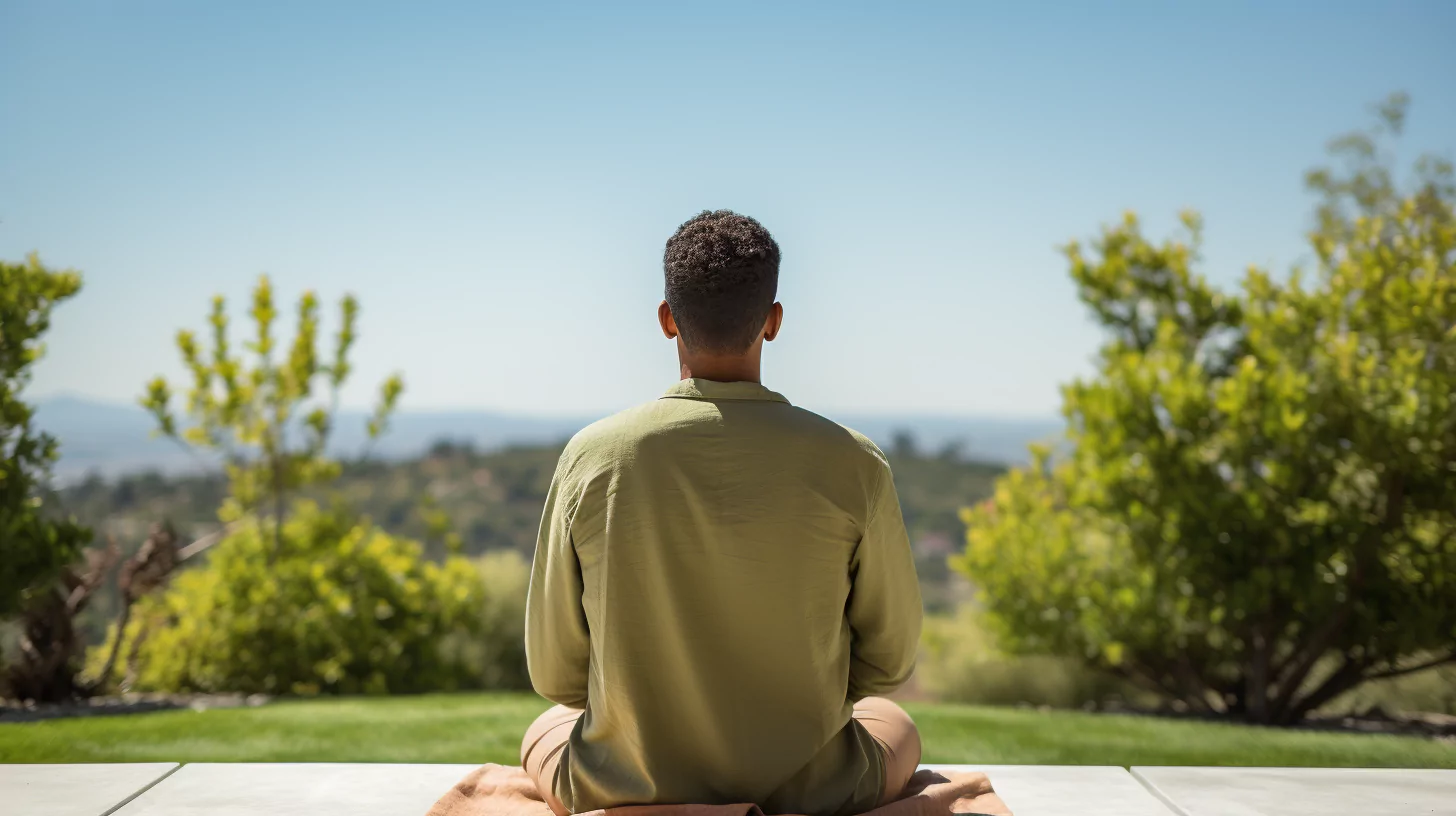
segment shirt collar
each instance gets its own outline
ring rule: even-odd
[[[788,400],[780,394],[766,388],[760,384],[746,381],[721,382],[697,378],[682,379],[668,389],[662,398],[676,398],[710,400],[746,400],[778,402],[788,404]]]

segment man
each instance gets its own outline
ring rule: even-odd
[[[761,350],[779,333],[784,313],[776,298],[780,248],[758,221],[721,209],[685,222],[667,242],[664,260],[666,298],[657,311],[664,335],[676,341],[681,380],[659,399],[590,425],[569,442],[557,466],[541,525],[529,591],[526,638],[529,672],[536,691],[556,704],[528,730],[522,749],[523,764],[557,815],[619,805],[757,803],[767,812],[836,816],[860,813],[898,797],[920,760],[920,739],[908,714],[880,696],[902,686],[912,671],[921,623],[920,588],[886,457],[868,438],[805,410],[760,384]]]

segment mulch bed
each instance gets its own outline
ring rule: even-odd
[[[1411,713],[1391,714],[1377,707],[1373,707],[1364,712],[1332,716],[1315,716],[1291,727],[1297,729],[1354,733],[1364,733],[1427,737],[1447,741],[1456,741],[1456,716],[1436,713]],[[1113,705],[1083,708],[1098,713],[1122,714],[1245,724],[1239,721],[1166,708],[1151,709]]]
[[[100,697],[63,703],[37,703],[0,700],[0,724],[77,717],[131,714],[165,710],[258,707],[274,699],[263,694],[148,694],[132,693],[119,696]],[[1456,742],[1456,716],[1437,714],[1389,714],[1376,707],[1357,715],[1312,718],[1294,727],[1309,730],[1418,736]],[[1233,721],[1166,709],[1146,709],[1113,705],[1084,707],[1089,712],[1225,722]]]
[[[268,695],[216,694],[144,694],[135,693],[118,696],[99,697],[62,703],[41,703],[0,700],[0,723],[28,722],[61,718],[131,714],[165,710],[188,709],[199,711],[215,708],[257,707],[272,700]]]

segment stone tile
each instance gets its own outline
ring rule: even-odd
[[[7,816],[104,816],[178,767],[176,763],[140,763],[136,764],[0,764],[0,812]]]
[[[1017,816],[1171,816],[1171,811],[1123,768],[1113,766],[950,765],[928,764],[920,767],[939,770],[980,771],[987,774],[995,790]]]
[[[408,816],[422,816],[435,801],[476,766],[429,764],[199,764],[189,764],[117,812],[117,816]]]
[[[1456,816],[1456,770],[1190,767],[1134,767],[1131,771],[1183,816]]]

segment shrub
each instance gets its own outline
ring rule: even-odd
[[[1113,678],[1088,668],[1078,660],[1044,655],[1008,655],[999,649],[991,632],[981,624],[980,611],[963,604],[954,615],[933,616],[926,619],[916,677],[922,690],[939,701],[997,705],[1025,704],[1061,708],[1071,708],[1122,700],[1135,691]]]
[[[530,685],[526,664],[524,645],[526,594],[529,582],[530,564],[518,553],[510,549],[486,554],[475,561],[483,591],[476,609],[477,619],[471,627],[459,629],[447,639],[446,651],[469,674],[472,687],[491,689],[529,689]]]
[[[165,594],[145,600],[126,630],[123,653],[134,655],[134,686],[137,690],[309,694],[383,693],[451,689],[470,684],[470,673],[447,655],[441,644],[449,633],[479,630],[483,588],[475,565],[457,556],[438,564],[423,559],[419,543],[394,537],[347,512],[300,501],[275,543],[274,531],[251,524],[240,527],[214,547],[205,566],[182,573]],[[116,634],[114,628],[101,648],[92,651],[92,668],[96,668]]]

